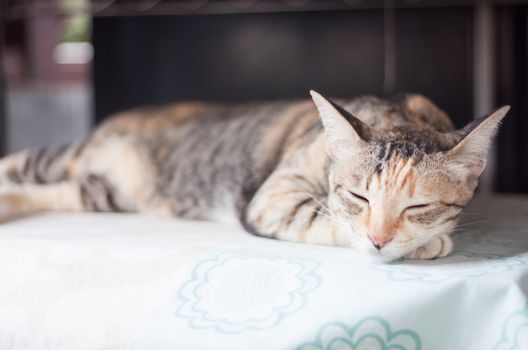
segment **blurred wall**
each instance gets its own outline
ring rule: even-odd
[[[33,84],[27,84],[9,89],[6,97],[7,117],[6,134],[7,152],[13,152],[21,149],[46,146],[55,146],[64,144],[81,137],[87,135],[92,125],[92,101],[91,90],[87,85],[79,84],[64,86]]]
[[[91,86],[90,55],[77,50],[92,46],[87,42],[89,38],[89,25],[71,27],[70,22],[79,16],[75,15],[59,15],[60,8],[51,8],[47,11],[42,10],[52,3],[16,2],[9,2],[7,17],[0,13],[0,31],[4,30],[5,40],[0,40],[0,58],[2,85],[0,92],[5,104],[3,119],[0,123],[0,137],[3,142],[0,152],[11,152],[26,148],[64,144],[87,134],[93,123],[93,103]],[[17,4],[27,4],[23,11],[16,12]],[[85,24],[91,18],[84,13]]]

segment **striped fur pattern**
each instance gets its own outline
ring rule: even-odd
[[[458,215],[471,198],[485,164],[487,149],[498,126],[507,111],[507,106],[459,130],[455,130],[446,114],[422,95],[409,95],[390,101],[369,97],[332,101],[312,91],[313,102],[308,100],[230,105],[190,102],[159,108],[146,108],[122,113],[111,118],[84,140],[60,148],[29,150],[10,155],[0,161],[0,219],[5,220],[42,211],[106,211],[138,212],[189,219],[239,221],[250,233],[271,238],[310,243],[353,247],[385,259],[405,257],[418,259],[445,256],[453,248],[448,234],[454,229]]]

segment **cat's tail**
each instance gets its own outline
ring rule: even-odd
[[[0,160],[0,186],[12,184],[16,185],[29,183],[36,184],[42,184],[55,183],[67,180],[71,178],[75,170],[77,161],[87,143],[87,138],[70,144],[58,147],[53,147],[25,150],[7,156]]]

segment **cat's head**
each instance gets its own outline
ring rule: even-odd
[[[326,141],[326,151],[330,159],[328,205],[336,226],[346,241],[340,243],[352,245],[382,258],[393,259],[406,255],[439,234],[449,233],[455,228],[458,215],[472,197],[479,177],[485,168],[488,150],[493,137],[509,107],[503,107],[489,115],[474,121],[462,129],[456,131],[443,133],[428,129],[413,129],[402,127],[387,129],[372,128],[353,116],[335,103],[312,91],[312,96],[318,109],[325,131]]]

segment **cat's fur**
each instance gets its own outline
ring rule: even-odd
[[[312,91],[317,110],[311,101],[280,102],[229,106],[192,102],[161,108],[142,109],[119,114],[102,125],[83,141],[62,148],[25,151],[7,157],[0,161],[0,216],[5,219],[38,211],[134,211],[192,219],[238,219],[248,231],[258,235],[300,242],[355,247],[385,258],[433,258],[447,255],[453,247],[449,236],[462,209],[470,200],[486,161],[486,154],[493,135],[508,109],[504,107],[456,132],[447,115],[423,96],[411,94],[393,102],[370,97],[333,102]]]

